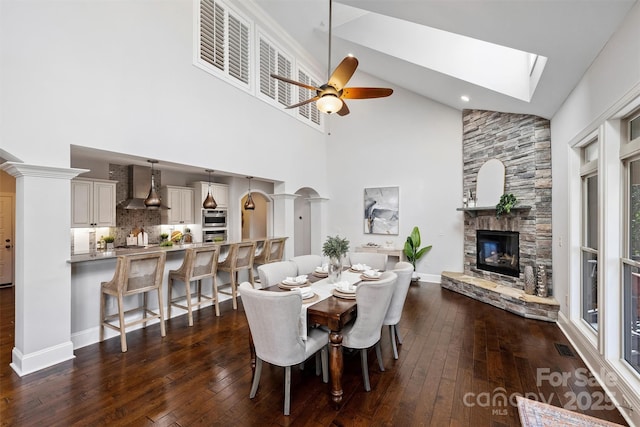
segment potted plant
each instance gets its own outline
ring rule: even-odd
[[[323,255],[329,257],[329,264],[328,269],[330,281],[336,283],[340,281],[342,269],[342,260],[349,250],[349,241],[345,238],[341,238],[337,235],[332,237],[328,236],[322,248]]]
[[[499,219],[502,214],[506,214],[510,213],[511,209],[516,205],[517,201],[516,197],[510,193],[504,193],[501,197],[496,207],[496,218]]]
[[[432,249],[432,245],[427,246],[420,248],[421,243],[421,239],[419,229],[416,225],[410,234],[407,238],[404,248],[404,253],[408,261],[413,265],[414,271],[412,277],[412,281],[416,281],[419,277],[416,271],[416,262],[424,255]]]
[[[103,238],[106,244],[106,249],[108,250],[112,250],[114,249],[114,245],[115,237],[113,236],[106,236]]]

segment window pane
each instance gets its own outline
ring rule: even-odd
[[[628,257],[634,260],[640,261],[640,159],[629,163],[629,176],[630,180],[629,191],[629,226],[628,230],[629,234],[629,252]]]
[[[598,212],[597,195],[598,179],[597,175],[586,178],[586,182],[584,198],[585,206],[585,237],[584,246],[594,249],[598,249]]]
[[[598,159],[598,146],[597,142],[593,142],[583,148],[583,163],[585,163],[593,161]]]
[[[640,116],[630,121],[629,132],[630,130],[630,140],[633,140],[639,137],[640,137]]]
[[[624,312],[625,327],[624,334],[624,355],[625,359],[636,371],[640,372],[640,272],[640,268],[624,263],[624,299],[625,303]]]
[[[582,255],[582,300],[582,310],[583,312],[582,316],[585,321],[590,324],[594,330],[598,330],[598,309],[597,292],[598,288],[597,275],[597,254],[583,250]]]

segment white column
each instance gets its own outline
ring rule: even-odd
[[[87,170],[49,167],[7,162],[0,167],[16,178],[15,253],[15,345],[12,351],[12,369],[21,376],[73,358],[73,345],[71,339],[71,268],[68,262],[70,254],[70,179]]]
[[[295,217],[294,200],[299,196],[295,194],[281,193],[269,195],[273,201],[273,237],[289,237],[286,242],[283,259],[290,259],[294,253],[294,239]]]
[[[310,204],[310,226],[311,228],[310,233],[311,253],[313,254],[322,255],[322,246],[327,236],[327,201],[330,199],[318,197],[312,197],[307,199]]]

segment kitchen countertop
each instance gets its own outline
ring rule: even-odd
[[[120,255],[129,255],[154,252],[162,251],[167,252],[183,251],[189,248],[194,248],[227,244],[233,243],[235,242],[217,243],[201,243],[179,244],[175,244],[172,246],[168,246],[162,247],[157,244],[153,244],[143,247],[118,248],[113,250],[99,250],[94,253],[87,253],[73,254],[67,262],[72,264],[82,262],[103,260],[110,259],[114,259]],[[273,237],[254,239],[256,241],[262,241]]]

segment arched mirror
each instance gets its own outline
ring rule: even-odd
[[[477,175],[476,194],[476,206],[481,207],[489,207],[497,205],[501,197],[504,193],[505,183],[505,166],[499,159],[490,159],[482,165]]]

